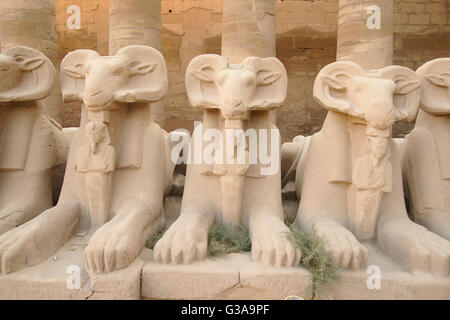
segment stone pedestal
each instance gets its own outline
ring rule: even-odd
[[[152,250],[144,249],[140,257],[125,269],[102,275],[89,275],[84,268],[83,257],[84,245],[80,241],[67,244],[52,257],[37,266],[27,268],[12,274],[0,275],[0,300],[18,299],[22,300],[39,299],[52,300],[61,299],[72,300],[149,299],[243,299],[247,300],[260,299],[284,299],[291,294],[308,299],[307,290],[311,283],[311,275],[307,270],[300,268],[287,268],[267,267],[251,260],[249,253],[232,254],[186,265],[163,265],[152,262]],[[368,289],[367,284],[368,274],[364,268],[358,271],[341,271],[339,281],[321,298],[326,299],[450,299],[450,277],[444,278],[422,273],[412,274],[404,271],[377,248],[367,244],[369,251],[369,265],[379,266],[381,275],[380,289]],[[80,266],[81,289],[69,289],[66,284],[70,275],[66,270],[71,265]]]
[[[189,265],[165,265],[148,262],[144,267],[142,274],[142,289],[141,294],[143,299],[284,299],[291,294],[308,299],[307,290],[311,282],[311,275],[307,270],[300,268],[286,268],[266,267],[261,264],[251,261],[249,253],[240,253],[216,258],[212,258]],[[379,289],[368,289],[367,280],[371,275],[364,269],[356,271],[343,271],[339,273],[339,280],[322,298],[329,299],[450,299],[450,277],[442,278],[427,274],[412,274],[404,271],[376,247],[367,244],[369,251],[369,265],[375,265],[380,268],[381,284]]]
[[[83,300],[140,299],[140,283],[141,271],[150,251],[146,248],[139,257],[127,268],[109,273],[96,275],[88,273],[85,268],[83,258],[84,249],[87,244],[87,237],[75,237],[66,244],[56,253],[45,261],[35,266],[25,268],[17,272],[5,275],[0,275],[0,300]],[[78,267],[80,271],[80,289],[72,288],[67,284],[68,280],[73,284],[70,278],[76,276],[73,270]]]
[[[213,258],[187,265],[166,265],[149,262],[144,267],[142,277],[142,297],[146,299],[283,299],[289,295],[304,295],[311,281],[310,273],[305,270],[298,268],[288,268],[266,267],[259,263],[251,261],[248,253],[232,254],[222,257]]]

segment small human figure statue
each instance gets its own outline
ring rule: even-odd
[[[395,111],[393,106],[380,105],[378,104],[368,110],[366,117],[368,123],[366,131],[366,140],[363,146],[361,154],[356,160],[352,175],[354,189],[354,208],[349,212],[350,227],[358,239],[372,239],[375,235],[375,230],[381,201],[384,193],[389,193],[392,189],[392,165],[389,160],[390,155],[389,146],[390,129],[395,121]]]
[[[92,222],[93,226],[100,227],[109,220],[110,203],[112,192],[112,185],[113,173],[115,166],[115,151],[111,144],[108,128],[103,122],[94,120],[89,122],[86,126],[85,131],[85,143],[80,147],[78,161],[76,167],[78,171],[85,173],[85,181],[87,189],[87,194],[89,206],[92,218]]]

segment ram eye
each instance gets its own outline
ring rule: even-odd
[[[247,86],[250,86],[254,84],[254,80],[252,79],[248,79],[246,83]]]
[[[120,68],[115,69],[113,73],[114,75],[118,76],[123,74],[124,70],[121,66]]]
[[[9,70],[9,67],[7,66],[0,66],[0,70],[1,72],[5,72]]]

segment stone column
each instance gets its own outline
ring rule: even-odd
[[[359,64],[366,69],[370,69],[381,68],[392,64],[393,48],[393,0],[339,0],[339,10],[337,40],[337,60],[351,60]],[[379,14],[380,23],[379,28],[376,25],[377,14]]]
[[[146,45],[151,46],[162,52],[162,35],[161,12],[161,0],[110,0],[110,27],[109,50],[109,55],[114,55],[119,49],[128,45]],[[160,101],[152,104],[152,110],[153,120],[162,126],[164,125],[164,101]]]
[[[43,101],[44,110],[53,118],[61,123],[61,114],[63,105],[61,92],[59,82],[59,61],[57,51],[56,26],[55,8],[53,0],[36,0],[32,1],[26,0],[0,0],[0,38],[1,50],[3,51],[11,47],[20,45],[30,47],[38,50],[45,54],[53,63],[57,71],[57,75],[56,79],[57,85],[51,95]]]
[[[262,57],[270,57],[275,56],[276,52],[275,4],[275,0],[223,0],[223,16],[222,39],[222,55],[227,59],[229,63],[240,63],[247,57],[251,56]],[[270,119],[276,124],[276,111],[270,111]]]
[[[223,0],[223,20],[222,43],[222,55],[231,63],[239,63],[248,56],[266,57],[275,56],[275,43],[276,39],[275,22],[275,0]]]

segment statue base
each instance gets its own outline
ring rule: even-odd
[[[267,267],[251,260],[249,253],[230,254],[226,256],[211,258],[188,265],[162,265],[152,261],[152,251],[145,248],[141,254],[128,268],[105,274],[89,274],[84,267],[83,256],[84,246],[77,247],[72,243],[68,243],[50,258],[36,266],[25,268],[17,272],[0,276],[0,299],[7,300],[17,299],[22,300],[44,299],[49,300],[80,300],[97,299],[101,300],[120,299],[241,299],[284,299],[292,294],[310,300],[308,289],[311,283],[311,274],[304,268],[287,268]],[[444,278],[423,273],[412,274],[403,270],[376,247],[368,244],[369,253],[369,265],[377,265],[380,269],[380,287],[369,289],[368,283],[375,284],[369,279],[374,273],[368,273],[366,268],[356,271],[339,271],[339,280],[318,299],[450,299],[450,277]],[[79,268],[80,288],[74,288],[74,266]]]
[[[216,258],[212,258],[189,265],[165,265],[149,262],[145,264],[142,275],[142,289],[141,294],[143,299],[243,299],[247,300],[258,299],[269,299],[278,300],[293,295],[307,299],[311,299],[308,288],[311,283],[311,274],[304,268],[287,268],[267,267],[251,260],[249,253],[240,253]],[[403,270],[379,249],[372,245],[366,245],[369,250],[369,261],[368,266],[375,265],[380,268],[380,287],[369,289],[373,281],[368,280],[374,273],[367,273],[367,268],[356,271],[339,271],[339,280],[320,297],[314,298],[343,300],[362,299],[368,300],[373,299],[450,299],[450,276],[445,278],[423,273],[410,273]]]
[[[84,249],[87,244],[87,237],[72,239],[53,255],[49,258],[36,266],[28,267],[13,273],[5,275],[0,275],[0,300],[87,300],[140,299],[140,279],[143,266],[151,251],[146,250],[127,268],[104,274],[90,274],[84,267]]]

